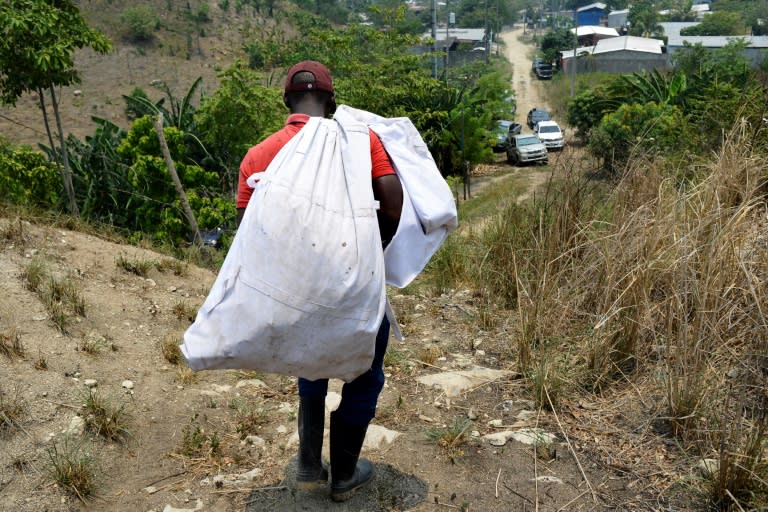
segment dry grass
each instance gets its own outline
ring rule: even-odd
[[[11,328],[10,330],[4,333],[0,333],[0,354],[10,359],[17,357],[23,357],[25,354],[25,350],[19,334],[16,328]]]
[[[179,346],[180,342],[178,336],[172,334],[164,337],[160,342],[160,346],[161,352],[165,360],[174,365],[179,365],[183,363],[184,359]]]
[[[49,461],[48,470],[51,477],[57,484],[83,501],[94,493],[96,485],[96,474],[95,459],[85,448],[82,444],[66,437],[61,443],[54,443],[51,447],[46,449]]]
[[[768,157],[754,148],[750,127],[739,125],[728,136],[717,157],[690,163],[690,169],[673,168],[664,160],[638,157],[611,191],[595,185],[574,162],[564,163],[544,193],[526,205],[509,205],[474,236],[456,237],[444,249],[458,254],[441,254],[432,270],[444,273],[431,279],[442,287],[474,286],[482,295],[496,297],[502,307],[515,308],[520,322],[513,339],[519,370],[528,377],[530,392],[540,405],[561,403],[567,398],[592,393],[607,394],[629,383],[640,395],[658,400],[654,407],[643,410],[648,424],[659,425],[657,432],[668,432],[691,461],[714,457],[720,460],[720,469],[708,490],[711,502],[722,508],[765,506],[768,502],[758,483],[767,481],[765,391],[768,387],[768,364],[766,358],[768,287],[768,227],[765,204]]]
[[[6,392],[0,386],[0,434],[14,430],[18,427],[18,422],[26,415],[28,408],[26,401],[20,396],[20,392],[17,387],[12,395]]]
[[[68,333],[68,328],[73,316],[86,317],[86,304],[81,292],[79,283],[69,276],[60,277],[51,271],[43,257],[36,256],[25,268],[21,276],[27,289],[36,293],[45,307],[52,322],[63,333]]]
[[[125,442],[130,438],[130,433],[127,427],[129,416],[125,409],[125,404],[116,405],[113,399],[107,398],[90,389],[84,400],[84,415],[86,430],[110,441]]]

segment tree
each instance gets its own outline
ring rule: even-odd
[[[739,12],[715,11],[704,17],[700,24],[685,28],[680,31],[680,35],[711,36],[745,35],[747,33],[746,26]]]
[[[262,74],[247,68],[240,63],[236,63],[219,75],[221,85],[212,95],[204,97],[198,110],[195,114],[196,124],[201,141],[214,160],[211,165],[204,159],[202,163],[208,168],[216,167],[222,177],[225,194],[236,189],[238,178],[238,165],[249,148],[282,126],[287,112],[282,100],[282,90],[265,86]]]
[[[565,50],[573,50],[576,39],[575,34],[568,29],[554,29],[546,33],[541,40],[541,48],[544,58],[547,63],[552,63],[557,60],[559,52]]]
[[[655,4],[652,0],[642,0],[633,4],[629,11],[628,20],[630,23],[630,35],[645,37],[652,37],[665,33],[659,23],[659,16],[657,8]]]
[[[88,26],[73,3],[68,0],[47,1],[43,0],[5,0],[0,5],[0,101],[13,106],[22,95],[29,92],[37,93],[50,144],[58,158],[63,186],[68,199],[70,212],[77,216],[79,212],[74,191],[66,144],[59,111],[56,87],[69,86],[80,82],[80,77],[74,65],[74,54],[77,49],[89,47],[102,54],[111,51],[111,43],[104,35]],[[58,132],[59,146],[57,151],[48,120],[45,96],[46,90],[49,94]]]

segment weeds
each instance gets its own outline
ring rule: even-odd
[[[48,364],[44,354],[40,351],[39,350],[38,355],[38,356],[35,360],[34,364],[34,368],[38,370],[47,370],[48,368]]]
[[[229,407],[237,411],[236,425],[235,429],[242,439],[257,432],[259,427],[267,423],[269,419],[269,412],[261,407],[255,407],[250,405],[242,399],[234,399],[229,402]]]
[[[15,357],[23,357],[25,354],[25,350],[19,334],[15,328],[11,328],[7,333],[0,333],[0,353],[9,359],[13,359]]]
[[[443,427],[435,427],[427,429],[425,433],[427,437],[438,444],[445,452],[451,461],[455,463],[456,459],[463,457],[464,453],[462,447],[468,441],[468,432],[472,424],[471,421],[465,418],[456,418],[450,425]]]
[[[120,254],[116,259],[116,266],[129,273],[135,274],[135,275],[146,278],[151,270],[156,267],[157,264],[152,260],[144,259],[138,257],[134,258],[128,258],[125,254]]]
[[[67,329],[73,315],[85,317],[86,311],[86,304],[78,286],[74,280],[69,277],[59,277],[50,272],[42,258],[35,257],[21,274],[26,288],[36,293],[45,307],[51,320],[62,333],[67,333]]]
[[[172,311],[174,315],[177,319],[182,320],[186,320],[190,322],[194,321],[197,313],[197,309],[189,304],[184,300],[180,300],[173,305]]]
[[[13,396],[10,396],[0,388],[0,433],[7,432],[17,428],[19,420],[26,414],[27,408],[27,404],[20,395],[17,388]]]
[[[55,443],[46,450],[49,458],[49,472],[52,478],[59,486],[72,493],[83,501],[95,492],[96,476],[95,459],[83,448],[82,444],[76,444],[73,439],[66,438],[62,444]]]
[[[84,415],[86,430],[87,430],[108,440],[125,443],[130,436],[130,433],[127,427],[127,423],[129,418],[124,404],[119,405],[115,405],[112,401],[89,389],[84,402],[85,417]]]
[[[180,449],[181,454],[188,457],[194,457],[217,458],[221,456],[221,441],[216,432],[206,433],[205,429],[197,422],[198,418],[196,413],[188,425],[185,426],[182,433],[182,439]]]
[[[161,352],[165,360],[171,364],[176,365],[180,365],[184,360],[183,355],[179,346],[179,341],[176,335],[166,335],[160,342],[160,346]]]
[[[188,269],[189,265],[187,263],[174,258],[162,258],[156,265],[157,269],[161,272],[171,271],[175,276],[186,276],[188,273]]]
[[[189,385],[198,382],[198,374],[188,367],[184,366],[178,368],[175,376],[175,381],[183,385]]]
[[[0,228],[0,241],[15,245],[23,246],[27,240],[27,236],[24,229],[24,224],[20,217],[15,219],[15,220]]]

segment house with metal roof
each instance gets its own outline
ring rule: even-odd
[[[664,22],[659,24],[662,26],[667,37],[668,58],[671,60],[676,52],[685,47],[686,42],[691,45],[701,44],[704,48],[712,49],[716,49],[724,47],[731,41],[740,39],[746,41],[748,44],[744,51],[745,55],[752,66],[758,66],[768,55],[768,36],[755,36],[751,35],[733,36],[696,36],[680,35],[681,29],[697,25],[697,22]]]
[[[577,26],[588,25],[604,25],[603,20],[606,16],[606,11],[607,5],[600,2],[596,2],[576,9],[574,14],[576,23]]]
[[[579,44],[583,46],[591,46],[596,44],[599,40],[609,38],[618,37],[620,35],[616,29],[602,26],[580,26],[570,29],[571,34],[575,32]]]
[[[575,62],[577,73],[600,71],[611,73],[624,73],[668,67],[667,57],[663,41],[655,39],[632,36],[618,36],[597,41],[596,45],[580,47],[575,50],[560,51],[560,65],[562,70],[567,73],[572,71]]]

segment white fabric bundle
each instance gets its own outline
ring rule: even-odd
[[[385,118],[372,113],[342,105],[337,110],[334,117],[338,119],[353,120],[364,123],[378,135],[391,158],[403,188],[404,199],[400,222],[396,233],[384,253],[387,284],[401,288],[407,286],[423,269],[448,236],[458,225],[457,209],[452,191],[442,176],[420,134],[408,117]]]
[[[384,263],[372,189],[369,132],[365,125],[350,119],[339,122],[311,117],[309,122],[282,149],[265,172],[258,175],[259,180],[234,240],[216,280],[193,325],[186,331],[181,349],[190,367],[196,370],[230,368],[254,369],[314,379],[332,377],[350,381],[370,368],[375,348],[375,337],[384,314],[386,300]]]

